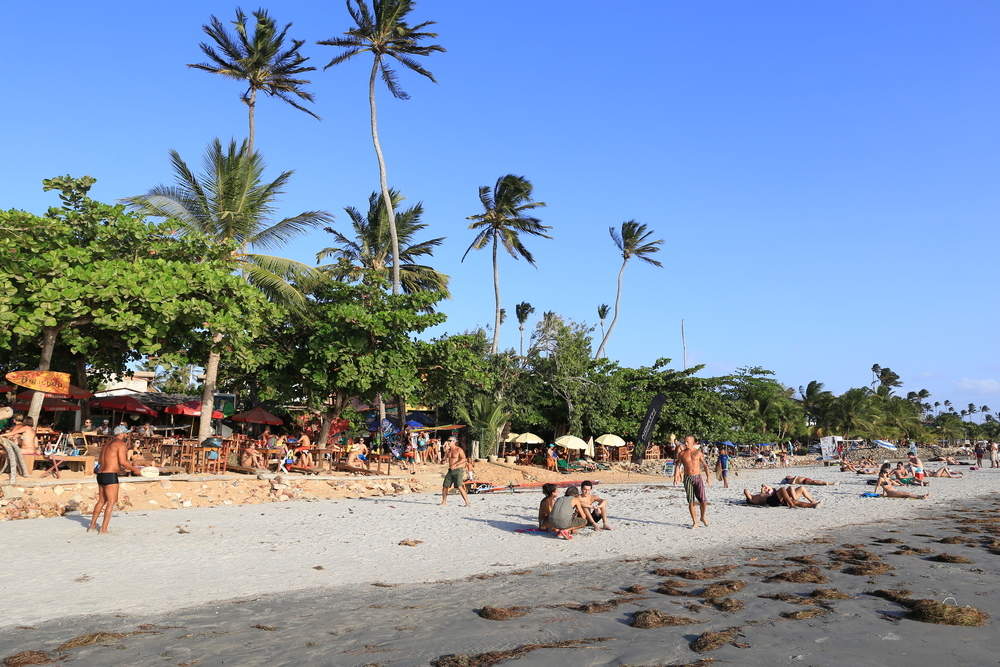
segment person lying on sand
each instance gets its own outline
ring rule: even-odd
[[[895,489],[897,483],[892,480],[890,476],[891,464],[886,463],[881,468],[876,486],[875,493],[881,491],[884,497],[893,498],[926,499],[930,494],[917,495]]]
[[[544,529],[547,522],[552,512],[553,507],[557,499],[557,494],[558,488],[555,484],[547,483],[542,486],[544,496],[539,506],[538,521],[538,525],[540,529]]]
[[[814,499],[805,487],[782,487],[774,488],[763,484],[760,493],[751,495],[748,490],[744,489],[744,495],[748,503],[754,505],[777,507],[783,505],[790,508],[816,508],[821,503]]]
[[[930,477],[947,478],[962,478],[964,473],[960,472],[954,472],[950,470],[947,466],[945,466],[935,471],[931,471],[929,474]]]
[[[593,493],[593,482],[586,480],[581,483],[580,488],[581,494],[580,496],[581,504],[587,508],[595,522],[599,521],[603,521],[603,526],[605,530],[612,530],[607,520],[608,506],[607,500],[599,497]]]
[[[817,480],[802,476],[797,476],[789,475],[784,478],[781,483],[789,485],[817,485],[821,486],[832,485],[836,485],[838,482],[829,482]]]
[[[572,539],[572,533],[577,531],[590,524],[595,530],[599,529],[588,508],[583,505],[579,497],[579,490],[573,485],[567,489],[564,496],[557,498],[544,528],[553,532],[559,537],[568,540]]]

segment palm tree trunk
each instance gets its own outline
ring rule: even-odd
[[[491,351],[494,353],[498,352],[500,330],[501,324],[500,287],[499,276],[498,253],[498,248],[496,236],[494,234],[492,252],[494,285],[495,299],[495,324]]]
[[[400,275],[400,256],[394,209],[389,190],[385,161],[378,134],[376,101],[375,94],[375,83],[380,59],[377,55],[374,59],[370,76],[369,87],[370,119],[373,142],[379,166],[380,184],[383,201],[387,214],[391,241],[393,262],[392,271],[392,294],[399,294],[401,290]]]
[[[617,290],[613,317],[609,326],[595,355],[595,359],[602,358],[607,344],[618,320],[620,309],[620,301],[622,289],[623,275],[628,260],[624,259],[618,274],[617,283]]]
[[[249,97],[247,101],[248,109],[248,154],[251,155],[253,154],[255,138],[255,111],[256,89],[251,89]]]
[[[50,370],[52,358],[59,330],[57,327],[44,327],[42,331],[42,342],[40,358],[37,370],[42,371],[46,371]],[[28,415],[33,420],[33,424],[37,428],[45,394],[37,391],[32,394]]]
[[[524,327],[523,323],[519,325],[520,337],[520,356],[524,357],[524,349],[523,345],[524,339]]]
[[[221,355],[219,352],[213,350],[209,354],[205,369],[205,378],[203,387],[198,435],[199,442],[212,436],[213,431],[211,421],[214,408],[214,398]],[[222,334],[213,334],[212,342],[213,346],[222,341]]]

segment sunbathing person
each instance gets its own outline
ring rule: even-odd
[[[802,476],[797,476],[789,475],[784,478],[781,483],[791,485],[817,485],[821,486],[832,485],[836,485],[838,482],[829,482],[817,480]]]
[[[558,488],[555,484],[547,483],[542,486],[544,496],[539,506],[538,521],[538,525],[540,529],[544,529],[557,499],[557,494]]]
[[[790,508],[816,508],[821,503],[812,497],[808,490],[801,486],[773,488],[762,484],[761,493],[752,495],[744,489],[745,498],[749,504],[777,507],[783,505]]]
[[[881,491],[884,497],[895,498],[922,499],[928,498],[929,494],[917,495],[893,488],[898,484],[891,479],[890,474],[891,465],[886,463],[881,468],[876,486],[875,493]]]
[[[567,488],[565,495],[556,499],[544,528],[553,532],[558,536],[568,540],[572,538],[572,533],[577,531],[590,524],[596,529],[599,529],[590,512],[580,501],[578,489],[574,486]]]
[[[963,478],[963,472],[953,472],[946,466],[934,471],[930,472],[929,476],[933,477],[946,478]]]
[[[890,477],[893,481],[903,485],[924,485],[919,481],[917,480],[910,470],[908,470],[900,461],[891,472]]]

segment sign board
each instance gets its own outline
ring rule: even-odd
[[[820,439],[820,443],[822,458],[823,461],[831,461],[839,459],[838,450],[838,446],[842,439],[840,436],[827,436]]]
[[[70,386],[70,374],[52,371],[14,371],[6,374],[5,379],[13,384],[29,389],[47,393],[68,394]]]
[[[664,394],[656,394],[651,401],[646,414],[641,424],[632,458],[633,462],[639,463],[643,460],[648,443],[652,435],[653,430],[659,418],[661,410],[666,398]]]

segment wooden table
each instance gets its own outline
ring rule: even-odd
[[[94,456],[73,456],[54,454],[50,456],[38,455],[21,455],[25,463],[26,470],[30,472],[34,469],[35,462],[47,462],[52,464],[52,468],[47,471],[47,475],[51,475],[60,479],[59,468],[65,465],[69,469],[75,467],[80,471],[86,473],[93,471]]]

